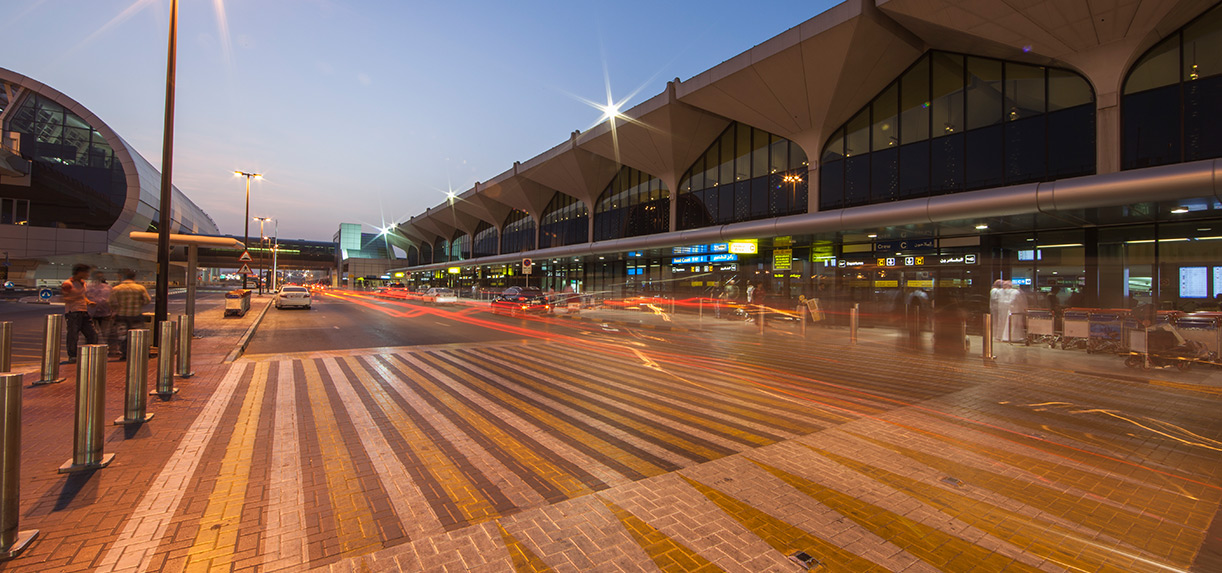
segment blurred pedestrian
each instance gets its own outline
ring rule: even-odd
[[[65,305],[66,336],[68,363],[76,363],[80,335],[84,334],[87,344],[97,344],[98,336],[89,314],[89,307],[94,303],[87,297],[87,287],[85,282],[89,275],[91,269],[90,265],[77,263],[72,268],[72,276],[61,284],[61,291]]]
[[[768,301],[768,294],[765,282],[759,282],[755,287],[751,296],[756,306],[761,327],[766,326],[768,309],[767,305]]]
[[[92,275],[92,282],[86,289],[87,298],[94,303],[89,307],[89,313],[99,337],[108,345],[108,354],[113,355],[118,354],[117,341],[117,335],[114,328],[114,320],[109,301],[112,288],[101,271],[94,271]]]
[[[1006,327],[1006,318],[1001,311],[1002,302],[1005,295],[1004,281],[999,279],[995,280],[990,291],[990,314],[992,318],[992,337],[996,340],[1002,340],[1004,336]]]
[[[143,308],[152,301],[146,288],[142,285],[135,282],[136,272],[132,270],[123,271],[124,279],[120,284],[111,289],[109,304],[116,318],[116,328],[122,325],[124,336],[119,349],[121,358],[127,360],[127,331],[145,328],[145,321],[143,315]]]

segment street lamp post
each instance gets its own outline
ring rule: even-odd
[[[173,132],[176,74],[176,49],[178,1],[172,0],[170,14],[167,65],[160,192],[157,251],[158,270],[156,284],[156,296],[154,325],[159,324],[167,319],[168,311],[170,259],[170,241],[173,188],[172,182]]]
[[[274,234],[272,244],[273,265],[272,274],[272,286],[274,290],[278,285],[278,224],[278,219],[274,219]]]
[[[259,274],[260,278],[259,285],[259,294],[263,295],[263,282],[265,278],[264,251],[264,241],[266,238],[264,231],[264,223],[273,219],[269,217],[255,217],[254,220],[258,220],[260,224],[260,243]]]
[[[250,208],[250,180],[253,178],[260,178],[263,176],[258,173],[239,171],[234,171],[234,175],[242,176],[246,178],[245,187],[246,191],[245,196],[245,228],[243,245],[245,251],[249,251],[249,234]],[[243,274],[243,289],[248,288],[248,275]]]

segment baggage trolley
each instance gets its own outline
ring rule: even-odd
[[[1055,316],[1053,310],[1043,309],[1028,309],[1027,314],[1027,344],[1047,344],[1054,348],[1061,338],[1055,331]]]
[[[1208,363],[1213,357],[1202,343],[1185,338],[1176,326],[1168,322],[1157,323],[1150,327],[1126,325],[1126,336],[1129,341],[1129,351],[1124,364],[1131,368],[1139,368],[1143,369],[1173,367],[1181,371],[1187,371],[1197,362]]]
[[[1212,356],[1218,356],[1222,347],[1222,312],[1196,312],[1198,313],[1185,314],[1176,318],[1175,323],[1178,332],[1186,339],[1201,343]]]
[[[1090,309],[1074,308],[1063,311],[1063,327],[1061,345],[1061,349],[1078,348],[1086,348],[1090,335],[1089,319]]]
[[[1096,310],[1088,314],[1089,336],[1086,349],[1088,353],[1099,353],[1104,352],[1119,353],[1122,349],[1123,326],[1128,313],[1124,310]]]

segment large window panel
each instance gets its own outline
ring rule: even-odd
[[[929,139],[930,108],[930,67],[929,58],[923,58],[901,77],[901,106],[900,132],[901,144],[908,144]]]
[[[1003,118],[1002,74],[1003,65],[1000,61],[975,57],[967,57],[968,85],[966,89],[967,129],[972,130],[988,127],[1000,123]]]
[[[772,178],[790,176],[805,178],[808,165],[806,157],[800,147],[783,138],[741,123],[731,123],[679,180],[680,197],[691,197],[679,203],[678,225],[683,229],[806,212],[806,203],[796,203],[791,197],[796,188],[783,193],[773,191]],[[650,183],[650,198],[662,198],[666,193],[659,179]],[[730,179],[722,179],[726,166],[731,166]],[[711,171],[706,168],[710,163],[720,166]],[[701,202],[703,208],[691,202]]]
[[[595,208],[594,240],[598,241],[665,232],[669,230],[669,196],[659,179],[629,167],[623,167],[600,196]]]
[[[964,116],[964,59],[963,55],[934,52],[930,58],[932,70],[932,94],[931,105],[933,137],[940,137],[962,132],[967,128]]]
[[[1222,75],[1218,75],[1185,83],[1184,91],[1185,160],[1190,161],[1209,158],[1222,157],[1222,104]]]
[[[872,103],[871,151],[878,151],[898,146],[899,141],[898,119],[899,95],[898,83],[894,83],[883,91]]]

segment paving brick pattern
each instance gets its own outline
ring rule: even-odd
[[[1222,399],[1211,393],[1006,366],[997,368],[863,347],[783,341],[790,352],[778,358],[778,336],[675,338],[592,337],[543,343],[341,352],[289,357],[248,357],[229,367],[202,365],[177,398],[150,406],[159,417],[143,428],[111,430],[106,446],[120,455],[112,467],[82,477],[51,475],[69,453],[71,425],[62,420],[70,384],[27,390],[28,432],[24,454],[22,525],[44,530],[35,547],[5,570],[482,571],[795,571],[794,553],[804,552],[825,571],[1132,571],[1207,570],[1197,561],[1222,502]]]

